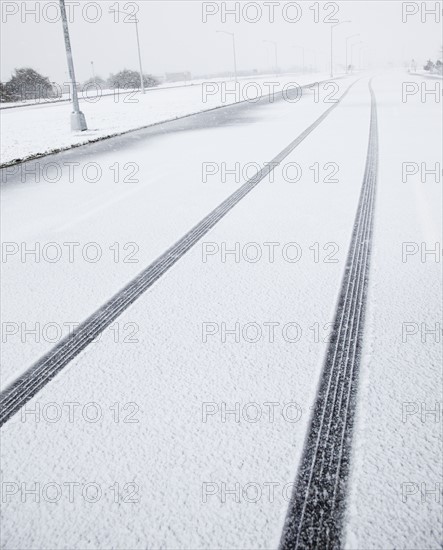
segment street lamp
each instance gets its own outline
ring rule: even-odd
[[[94,66],[94,63],[95,62],[91,61],[91,66],[93,82],[95,85],[96,81]]]
[[[87,123],[84,114],[80,111],[78,97],[75,75],[73,59],[70,41],[68,24],[67,20],[65,4],[65,0],[60,0],[60,5],[61,17],[63,26],[65,45],[70,81],[71,81],[73,104],[73,111],[71,114],[71,131],[83,131],[87,130]]]
[[[235,36],[235,34],[231,32],[220,30],[217,31],[217,33],[223,33],[231,36],[232,37],[233,51],[234,71],[235,79],[235,83],[238,83],[237,72],[236,49]]]
[[[277,77],[278,69],[278,47],[277,42],[268,40],[263,40],[263,42],[268,43],[270,43],[274,45],[275,61],[275,71]]]
[[[138,27],[138,21],[137,17],[133,16],[132,20],[135,24],[136,35],[138,52],[140,79],[141,93],[145,95],[145,89],[143,73],[140,46]],[[127,16],[127,14],[122,12],[119,10],[110,8],[109,11],[111,13],[121,13]]]
[[[346,21],[341,22],[331,25],[330,32],[330,77],[333,78],[333,29],[338,26],[345,23],[350,23],[351,21],[350,20],[346,20]]]
[[[356,37],[360,36],[360,34],[358,33],[356,34],[351,35],[347,37],[346,38],[346,74],[348,74],[348,41],[353,38]]]
[[[363,44],[363,41],[360,41],[353,44],[351,44],[351,49],[350,47],[351,53],[351,64],[353,67],[353,51],[354,47],[359,45]]]

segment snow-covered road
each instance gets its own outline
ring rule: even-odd
[[[230,212],[163,277],[120,316],[116,326],[79,355],[24,407],[28,414],[19,413],[2,427],[2,477],[10,492],[2,502],[2,544],[8,548],[193,548],[275,548],[278,544],[304,442],[337,301],[363,177],[368,142],[370,101],[366,77],[357,82],[339,106],[263,181]],[[9,242],[10,256],[2,263],[4,295],[15,294],[14,311],[4,299],[3,317],[11,332],[3,346],[3,388],[59,341],[54,328],[82,321],[316,120],[330,105],[324,102],[329,90],[317,102],[313,92],[294,103],[286,101],[230,107],[67,152],[27,165],[30,170],[63,170],[57,182],[21,180],[19,171],[3,188],[3,242]],[[438,422],[421,423],[419,413],[402,422],[402,414],[425,402],[431,409],[439,399],[439,349],[431,337],[421,343],[420,324],[434,325],[439,318],[438,263],[415,252],[402,261],[402,242],[438,242],[440,189],[435,182],[402,181],[403,161],[435,163],[439,157],[438,103],[402,102],[402,75],[374,78],[380,124],[380,166],[376,207],[373,263],[368,287],[374,301],[368,312],[346,528],[347,549],[438,548],[438,506],[430,495],[424,504],[411,482],[435,490],[441,459],[437,453]],[[82,166],[96,162],[103,174],[95,183],[84,180]],[[102,254],[97,262],[85,259],[85,246],[95,242]],[[22,254],[22,244],[40,246],[40,261]],[[416,127],[429,131],[422,150],[417,149]],[[64,252],[59,262],[47,261],[58,247],[43,247],[54,242]],[[356,79],[339,80],[337,97]],[[70,162],[79,163],[72,182],[68,168]],[[132,183],[122,181],[130,168],[135,170]],[[23,492],[36,487],[40,502]],[[402,144],[393,159],[390,146],[394,141]],[[65,243],[80,243],[69,257]],[[39,342],[28,332],[38,322]],[[405,329],[413,335],[401,342]]]
[[[431,99],[425,102],[418,97],[411,97],[405,102],[401,101],[401,83],[396,77],[374,78],[374,86],[379,106],[380,168],[375,225],[373,265],[371,276],[368,323],[361,372],[361,387],[354,441],[353,469],[350,484],[351,490],[348,508],[347,549],[361,548],[363,540],[367,549],[392,548],[439,548],[443,539],[442,484],[442,304],[441,269],[442,227],[441,152],[443,148],[441,129],[441,104]]]
[[[64,336],[72,329],[72,323],[79,323],[92,313],[245,181],[273,158],[332,104],[317,101],[309,89],[298,102],[247,103],[214,111],[88,146],[81,152],[73,150],[4,170],[7,177],[3,199],[3,217],[2,236],[6,253],[3,265],[5,291],[15,295],[14,303],[4,300],[3,318],[9,322],[30,327],[39,320],[42,338],[23,337],[21,328],[4,343],[3,387],[53,346],[60,336],[58,327],[62,327]],[[312,162],[296,161],[299,167],[285,164],[279,170],[286,180],[299,180],[294,186],[300,186],[302,181],[340,177],[340,165],[347,169],[347,165],[326,152],[315,156]],[[336,83],[338,98],[355,78]],[[318,168],[309,169],[317,161]],[[24,221],[17,226],[18,217]]]
[[[233,81],[222,81],[218,79],[207,81],[197,81],[195,86],[154,88],[142,96],[138,91],[117,93],[110,95],[90,94],[80,103],[88,123],[88,131],[71,133],[69,123],[71,103],[51,104],[45,103],[24,108],[4,109],[1,112],[2,119],[0,159],[2,165],[98,140],[169,120],[232,103],[250,100],[269,94],[280,94],[290,87],[322,81],[329,77],[324,72],[311,74],[299,74],[269,75],[247,79],[240,79],[236,85]]]

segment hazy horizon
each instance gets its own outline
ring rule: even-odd
[[[421,20],[420,13],[410,15],[406,24],[402,22],[402,4],[408,4],[412,13],[416,2],[383,1],[383,18],[380,19],[379,2],[331,2],[327,3],[303,2],[247,2],[240,5],[237,23],[234,15],[223,16],[223,11],[234,9],[236,2],[162,1],[147,0],[136,2],[102,0],[98,2],[68,2],[73,19],[69,26],[77,80],[81,82],[92,76],[91,65],[93,60],[96,75],[105,77],[124,68],[139,70],[134,23],[115,20],[109,9],[117,7],[128,14],[137,9],[144,72],[156,75],[187,71],[195,75],[232,72],[232,44],[230,36],[215,32],[219,30],[234,32],[236,37],[238,71],[274,71],[274,46],[263,40],[278,41],[278,64],[282,71],[302,64],[301,46],[305,47],[305,67],[315,66],[323,71],[329,64],[330,23],[322,21],[329,16],[333,19],[353,22],[341,25],[334,30],[334,53],[337,66],[345,64],[345,37],[359,34],[348,43],[363,41],[365,64],[369,67],[385,67],[389,65],[402,65],[414,58],[419,66],[429,58],[436,60],[441,54],[441,34],[437,16],[428,13],[426,26]],[[67,82],[67,70],[61,22],[57,18],[58,2],[54,0],[20,2],[2,2],[2,32],[1,81],[7,81],[15,68],[31,67],[56,82]],[[319,6],[319,23],[314,23],[314,4]],[[354,64],[358,64],[359,46],[354,47]],[[433,10],[436,2],[426,2],[426,9]],[[218,11],[203,21],[204,12]],[[271,3],[274,10],[274,23],[270,22]],[[40,21],[30,12],[36,8]],[[288,22],[299,16],[298,22]]]

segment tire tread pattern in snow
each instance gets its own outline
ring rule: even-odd
[[[370,79],[371,111],[369,139],[364,177],[342,284],[338,301],[332,334],[327,353],[296,482],[283,529],[279,550],[321,549],[328,550],[340,548],[351,452],[352,435],[357,391],[359,364],[363,340],[363,330],[371,251],[375,195],[378,169],[378,132],[376,99]]]
[[[95,339],[120,315],[163,275],[231,210],[291,153],[341,102],[355,83],[355,80],[347,88],[337,102],[332,105],[268,164],[226,199],[128,284],[45,355],[0,394],[0,427],[8,420]]]

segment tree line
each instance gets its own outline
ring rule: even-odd
[[[4,83],[0,81],[0,102],[15,102],[29,100],[58,98],[66,91],[66,87],[50,81],[48,77],[43,76],[32,68],[27,67],[15,69],[10,80]],[[86,81],[82,84],[83,89],[93,93],[95,88],[96,90],[111,89],[138,89],[140,86],[140,73],[129,69],[125,69],[115,74],[111,74],[106,80],[99,76],[91,78]],[[156,86],[160,83],[153,75],[143,74],[144,87],[151,87]]]
[[[424,66],[423,69],[432,73],[443,74],[443,65],[441,60],[437,59],[435,63],[430,59],[429,59]]]

